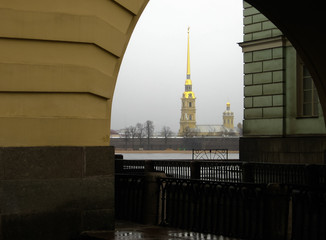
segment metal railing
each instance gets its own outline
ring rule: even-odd
[[[192,152],[192,159],[195,160],[227,160],[228,158],[228,149],[193,149]]]
[[[200,168],[200,179],[203,180],[215,181],[232,182],[242,182],[242,163],[238,161],[228,162],[230,161],[201,161],[203,162],[199,162]]]
[[[253,176],[255,183],[264,183],[299,184],[304,184],[306,180],[307,167],[304,165],[284,164],[260,163],[252,164]]]
[[[116,218],[131,221],[138,222],[142,222],[143,218],[144,210],[144,193],[145,179],[143,176],[127,175],[116,174],[115,179],[115,210]]]
[[[129,173],[136,174],[143,173],[147,171],[156,171],[163,172],[169,177],[191,179],[197,179],[213,181],[234,182],[267,183],[273,183],[301,185],[314,183],[313,184],[321,185],[326,184],[326,165],[320,165],[288,164],[264,163],[249,163],[237,161],[211,161],[213,160],[206,161],[202,160],[198,161],[184,160],[116,160],[116,173]]]
[[[295,240],[318,239],[326,239],[326,189],[324,188],[305,187],[301,187],[297,186],[292,192],[291,196],[292,202],[292,239]]]
[[[161,224],[173,227],[181,228],[194,231],[244,239],[287,239],[290,233],[292,240],[319,239],[326,239],[326,189],[325,187],[270,184],[226,183],[207,181],[167,178],[159,178],[161,200],[159,211]]]
[[[280,226],[287,226],[287,215],[285,214],[278,218],[274,219],[268,206],[270,199],[268,193],[266,184],[248,184],[222,183],[207,181],[179,179],[165,178],[159,179],[161,196],[161,202],[160,207],[161,224],[193,231],[244,239],[264,239],[265,235],[273,231],[273,229]],[[286,206],[288,201],[286,196],[277,202]],[[284,235],[287,231],[287,227],[278,230]],[[277,220],[276,226],[271,224],[269,220]]]
[[[220,181],[241,182],[242,180],[242,163],[238,161],[202,161],[180,160],[117,160],[116,163],[117,168],[116,169],[116,173],[134,173],[132,174],[141,173],[147,171],[156,171],[163,172],[169,177],[190,179],[192,178],[206,180]]]
[[[119,173],[125,173],[123,172],[130,173],[135,173],[144,172],[145,170],[145,160],[116,160],[116,172]]]
[[[157,160],[153,160],[152,162],[154,170],[164,172],[167,176],[171,177],[184,178],[191,178],[191,166],[190,168],[191,162],[189,161],[175,161]]]
[[[187,175],[188,178],[159,177],[157,184],[147,181],[145,176],[134,173],[140,169],[170,172],[171,175],[176,174],[173,164],[163,164],[159,161],[138,161],[135,165],[135,169],[129,167],[124,169],[132,169],[130,173],[116,174],[116,218],[143,223],[147,206],[149,201],[145,199],[147,195],[154,196],[149,200],[156,202],[151,206],[157,209],[157,218],[160,224],[200,232],[210,233],[230,237],[248,239],[284,239],[290,231],[292,240],[317,239],[326,239],[326,206],[325,165],[308,165],[260,164],[233,162],[226,163],[219,161],[217,165],[210,161],[196,162],[194,167],[194,161],[179,161],[177,169],[188,169],[176,175]],[[217,178],[224,181],[210,181],[197,179],[189,179],[189,171],[198,171],[196,164],[202,169],[215,167],[219,170],[208,169],[209,179],[220,170]],[[251,183],[245,182],[246,178],[253,181]],[[206,170],[200,174],[205,178]],[[233,179],[243,179],[237,183]],[[288,217],[293,220],[288,223]],[[271,234],[280,234],[272,237]],[[228,175],[224,175],[225,171]]]

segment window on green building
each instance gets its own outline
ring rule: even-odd
[[[318,111],[319,99],[316,88],[310,73],[309,72],[307,68],[301,60],[299,58],[298,65],[298,95],[297,93],[298,99],[298,116],[301,117],[317,117],[318,115]]]

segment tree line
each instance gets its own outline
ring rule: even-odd
[[[128,142],[130,142],[131,140],[132,148],[134,148],[135,141],[137,140],[139,141],[139,145],[141,148],[144,144],[144,140],[145,140],[147,144],[147,148],[150,148],[151,139],[154,135],[154,129],[155,129],[153,121],[149,120],[148,120],[144,123],[137,123],[136,125],[132,125],[128,127],[126,127],[123,131],[123,136],[125,140],[126,147],[127,149]],[[174,134],[171,129],[167,126],[163,126],[160,132],[160,136],[164,137],[165,139],[165,143],[167,143],[167,139],[173,135]]]

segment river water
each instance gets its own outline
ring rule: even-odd
[[[192,159],[192,153],[187,152],[183,153],[146,153],[148,152],[144,153],[140,152],[141,153],[133,153],[135,152],[129,153],[121,153],[117,152],[116,154],[122,154],[125,160],[160,160],[167,159],[165,160],[184,159]],[[228,155],[228,159],[239,159],[239,153],[229,153]]]

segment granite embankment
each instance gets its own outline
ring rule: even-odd
[[[111,138],[110,143],[111,146],[115,146],[116,149],[135,150],[140,150],[138,149],[147,150],[165,150],[169,149],[174,150],[181,150],[204,149],[227,149],[230,151],[239,151],[239,138],[235,137],[205,138],[200,137],[198,138],[150,138],[149,141],[145,138],[140,139],[136,138]]]

